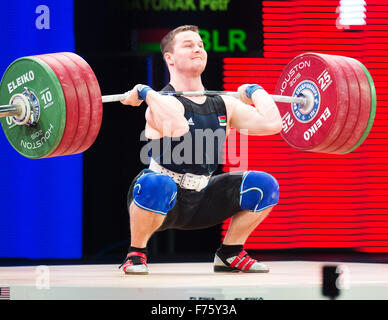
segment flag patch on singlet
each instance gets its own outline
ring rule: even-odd
[[[226,116],[218,116],[220,126],[226,126],[227,122],[226,124]]]

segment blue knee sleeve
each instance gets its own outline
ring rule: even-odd
[[[240,206],[242,210],[247,210],[255,212],[261,211],[267,208],[275,206],[278,202],[279,198],[279,186],[275,178],[269,174],[264,172],[252,171],[247,171],[244,175],[241,183],[240,190]]]
[[[176,184],[173,179],[165,175],[152,172],[143,175],[137,180],[133,190],[133,200],[136,205],[141,208],[152,212],[164,215],[173,208],[176,202],[177,190]]]

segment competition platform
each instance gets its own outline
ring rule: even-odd
[[[336,280],[336,287],[340,288],[337,300],[388,300],[388,264],[378,263],[307,261],[269,261],[261,260],[271,268],[269,273],[256,274],[242,273],[213,273],[213,263],[161,263],[149,264],[150,270],[150,275],[126,275],[118,269],[118,265],[109,264],[99,265],[63,265],[0,267],[0,286],[3,292],[9,292],[8,299],[13,300],[320,300],[331,299],[323,294],[323,267],[328,266],[335,266],[339,276]]]

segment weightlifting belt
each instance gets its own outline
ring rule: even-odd
[[[149,169],[155,172],[167,175],[171,177],[181,188],[190,190],[194,190],[198,192],[205,188],[207,186],[211,176],[199,175],[188,173],[183,174],[177,173],[166,168],[157,163],[154,159],[151,158]]]

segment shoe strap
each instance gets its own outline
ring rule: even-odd
[[[249,270],[250,268],[256,261],[255,259],[251,258],[245,250],[242,250],[236,258],[230,263],[230,267],[239,269],[240,270]]]
[[[139,252],[131,252],[129,253],[128,253],[126,258],[128,259],[129,258],[133,256],[137,256],[145,260],[145,261],[147,260],[147,256],[143,253]]]
[[[119,269],[125,265],[126,264],[131,260],[131,257],[140,257],[140,259],[141,263],[148,267],[146,263],[147,259],[147,256],[143,253],[139,252],[135,252],[133,251],[134,252],[129,252],[126,257],[126,258],[123,263],[119,266]]]

